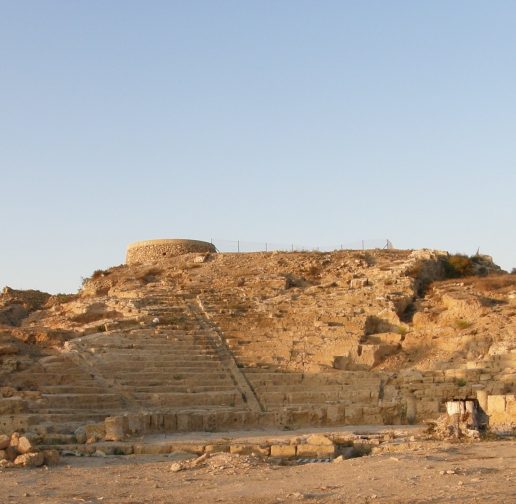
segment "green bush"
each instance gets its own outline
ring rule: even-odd
[[[447,278],[458,278],[474,274],[475,268],[474,263],[471,258],[463,254],[452,254],[447,257],[444,263],[445,274]]]

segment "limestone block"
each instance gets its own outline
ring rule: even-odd
[[[4,434],[0,434],[0,450],[4,450],[5,449],[9,446],[10,442],[10,437]]]
[[[17,448],[20,436],[18,432],[13,432],[11,435],[10,440],[10,444],[9,442],[10,447],[15,448]]]
[[[6,459],[7,456],[6,451],[7,450],[0,450],[0,460],[2,460]]]
[[[375,343],[381,343],[389,345],[399,345],[402,340],[402,335],[398,332],[386,332],[382,333],[376,333],[373,335],[368,337],[368,341]]]
[[[345,416],[345,407],[341,403],[336,405],[328,405],[326,409],[327,409],[327,420],[329,424],[334,424],[343,423]]]
[[[226,453],[230,451],[230,446],[227,444],[214,444],[210,445],[206,445],[205,449],[205,453]]]
[[[5,458],[11,462],[15,460],[15,459],[18,455],[18,453],[14,447],[10,446],[6,448],[5,453]]]
[[[382,425],[383,423],[383,419],[382,415],[378,412],[366,412],[364,408],[363,418],[362,419],[362,423],[368,425]]]
[[[203,431],[209,432],[213,432],[217,430],[217,418],[215,414],[208,413],[204,415],[203,420]]]
[[[86,435],[86,443],[91,444],[101,440],[105,437],[106,432],[104,423],[97,423],[95,424],[88,424],[84,426],[84,430]]]
[[[106,453],[110,455],[129,455],[133,454],[133,447],[132,445],[124,444],[120,444],[116,445],[112,445],[105,448]]]
[[[416,407],[417,415],[421,417],[428,415],[433,415],[439,412],[439,401],[435,400],[423,400],[416,403]]]
[[[124,416],[114,416],[105,418],[104,422],[105,434],[104,439],[107,441],[118,441],[123,440],[126,436],[129,430],[129,425],[128,418]]]
[[[307,444],[315,445],[320,446],[332,446],[334,445],[333,441],[324,435],[320,434],[312,434],[307,437]]]
[[[134,414],[132,415],[130,414],[126,416],[128,424],[127,427],[128,431],[128,435],[139,435],[145,432],[145,426],[144,417],[140,414]]]
[[[408,423],[411,424],[415,423],[417,414],[417,405],[416,407],[417,402],[414,396],[411,395],[406,398],[406,418]]]
[[[345,424],[361,424],[363,417],[363,408],[359,406],[352,405],[347,407],[345,411]]]
[[[311,412],[309,411],[292,411],[290,417],[289,424],[292,425],[306,425],[310,424],[311,416]]]
[[[169,452],[180,452],[191,453],[199,455],[203,454],[205,450],[205,445],[201,444],[183,443],[174,443],[169,446]]]
[[[516,422],[516,399],[514,395],[509,395],[507,396],[506,397],[506,412],[512,422]]]
[[[135,444],[133,447],[133,453],[136,455],[144,454],[151,455],[164,454],[172,452],[170,445],[166,444]]]
[[[27,437],[23,436],[21,436],[18,441],[18,444],[16,448],[19,454],[25,454],[35,450],[34,449],[33,446],[31,442]]]
[[[301,444],[297,446],[297,457],[315,457],[319,458],[331,456],[335,455],[335,449],[334,444],[330,445]]]
[[[258,426],[263,427],[269,428],[270,427],[274,427],[278,425],[276,421],[276,412],[263,412],[258,418]]]
[[[38,467],[44,464],[44,457],[43,453],[39,452],[37,453],[28,453],[20,455],[14,460],[14,464],[18,466],[27,467]]]
[[[179,413],[181,414],[177,414],[177,431],[180,432],[188,432],[189,430],[189,414],[187,413]]]
[[[190,414],[189,423],[189,430],[192,432],[200,432],[204,431],[204,415],[201,413],[192,413],[194,414]]]
[[[505,395],[488,395],[488,408],[487,412],[490,416],[495,413],[505,413],[506,401]]]
[[[488,408],[488,396],[486,391],[484,390],[477,390],[476,392],[476,396],[479,403],[480,408],[486,412],[487,412]]]
[[[270,449],[270,453],[271,457],[286,458],[292,458],[296,456],[296,445],[272,445]]]
[[[270,452],[270,447],[265,445],[243,444],[230,445],[229,450],[231,454],[245,455],[249,455],[253,454],[263,456],[269,456]]]
[[[155,413],[157,414],[151,414],[150,421],[150,427],[153,432],[162,432],[163,430],[164,422],[164,418],[163,414]]]
[[[168,413],[164,415],[164,423],[163,427],[165,432],[176,432],[177,430],[177,414]]]
[[[57,450],[53,449],[48,449],[50,450],[45,450],[41,452],[43,454],[44,458],[44,464],[48,466],[52,465],[56,465],[59,464],[60,458],[59,452]]]
[[[355,362],[355,363],[368,368],[374,367],[383,361],[388,356],[400,350],[400,344],[387,344],[381,343],[379,344],[367,344],[359,345],[355,355],[350,356]]]
[[[74,433],[75,437],[77,443],[82,444],[86,443],[87,437],[86,432],[84,426],[80,426],[82,427],[77,428]]]
[[[351,278],[349,285],[351,289],[356,289],[364,287],[368,285],[368,279],[366,278],[353,278],[352,280]]]

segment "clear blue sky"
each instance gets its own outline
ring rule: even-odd
[[[429,247],[474,254],[478,246],[506,268],[516,267],[516,1],[328,1],[254,1],[0,0],[0,287],[37,288],[52,292],[77,290],[81,278],[96,269],[122,263],[127,242],[160,237],[220,238],[322,245],[388,236],[399,248]]]

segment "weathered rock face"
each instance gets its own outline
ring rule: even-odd
[[[31,312],[41,308],[47,303],[50,298],[50,294],[35,290],[20,291],[5,287],[0,295],[0,324],[16,326]]]
[[[77,296],[55,300],[24,316],[17,326],[0,326],[0,378],[6,386],[0,389],[0,431],[33,428],[45,433],[45,419],[74,419],[55,429],[86,445],[102,438],[116,440],[147,432],[230,429],[252,426],[411,422],[439,414],[448,398],[468,397],[481,388],[491,395],[512,393],[514,387],[515,339],[514,295],[516,275],[444,280],[448,255],[444,252],[379,250],[324,253],[186,254],[147,263],[140,262],[94,273]]]

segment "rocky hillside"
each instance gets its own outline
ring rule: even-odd
[[[408,251],[376,250],[315,253],[186,254],[158,264],[125,265],[94,273],[77,295],[53,296],[36,291],[16,291],[6,288],[0,298],[0,377],[3,385],[0,415],[39,413],[38,421],[83,421],[74,415],[82,408],[99,420],[118,411],[142,408],[198,408],[207,404],[215,408],[258,409],[313,404],[315,397],[305,395],[309,378],[314,380],[312,395],[327,386],[327,395],[319,399],[325,404],[344,404],[343,387],[349,387],[348,409],[358,381],[364,385],[364,400],[395,404],[403,394],[417,394],[423,412],[429,409],[421,385],[447,370],[453,386],[442,384],[438,402],[465,384],[455,370],[480,368],[470,380],[478,382],[483,369],[505,370],[490,392],[508,393],[514,385],[513,358],[516,347],[516,276],[503,273],[486,255],[468,258],[430,250]],[[408,386],[399,376],[416,376],[417,386]],[[431,405],[431,411],[437,411],[443,404]],[[473,381],[463,393],[473,392]],[[379,419],[377,409],[371,418]],[[290,378],[277,373],[291,373]]]

